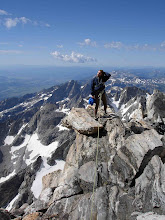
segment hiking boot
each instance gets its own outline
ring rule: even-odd
[[[109,117],[109,114],[108,113],[104,113],[103,117],[105,118]]]
[[[97,121],[98,121],[98,117],[96,115],[94,119]]]

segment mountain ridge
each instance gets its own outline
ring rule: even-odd
[[[88,83],[83,86],[75,81],[70,81],[61,85],[52,87],[33,95],[22,98],[23,102],[16,100],[16,105],[12,106],[6,105],[9,100],[1,102],[0,121],[0,141],[1,145],[0,150],[1,155],[0,172],[0,181],[1,207],[8,207],[14,216],[29,215],[35,212],[40,213],[40,220],[58,214],[58,218],[75,219],[89,219],[91,203],[91,194],[93,181],[92,172],[96,167],[95,163],[96,141],[96,135],[86,134],[80,134],[78,130],[69,129],[63,126],[61,120],[68,115],[72,108],[84,109],[89,113],[89,117],[94,117],[94,107],[86,105],[90,91],[90,86]],[[147,203],[147,200],[139,200],[136,205],[131,204],[128,198],[131,196],[133,198],[132,202],[138,199],[135,185],[137,181],[142,184],[141,176],[147,175],[146,169],[155,172],[157,162],[163,171],[163,168],[165,140],[164,136],[165,104],[165,94],[156,90],[151,94],[134,87],[127,87],[123,89],[111,91],[106,87],[109,106],[108,108],[109,118],[104,117],[103,112],[100,108],[102,129],[100,134],[99,143],[100,148],[97,171],[97,185],[95,193],[96,198],[101,198],[100,203],[94,200],[94,215],[101,219],[132,219],[131,215],[138,216],[135,212],[139,211],[139,216],[143,213],[147,213],[153,210],[154,203]],[[158,214],[165,215],[163,202],[159,201],[159,208],[154,208],[154,211]],[[12,192],[7,192],[8,187],[13,184],[17,179],[18,184],[11,188]],[[157,193],[158,188],[154,190],[152,180],[150,193]],[[74,116],[79,119],[87,113],[81,113],[79,117],[74,114],[72,121],[74,120]],[[142,197],[147,196],[146,185],[144,192],[140,192]],[[113,104],[118,108],[118,112],[114,113]],[[122,207],[126,207],[129,203],[129,208],[122,211]],[[145,158],[149,158],[147,164],[144,163]],[[113,199],[113,205],[109,199],[110,195]],[[142,204],[142,209],[137,208],[140,203]],[[86,202],[90,208],[85,211],[86,207]],[[158,172],[160,179],[164,177]],[[157,197],[164,196],[163,192]],[[114,204],[119,203],[119,208]],[[136,192],[132,194],[132,188]],[[102,205],[107,201],[105,207]],[[150,207],[146,208],[145,203]],[[114,101],[115,96],[119,96]],[[131,146],[133,142],[136,146]],[[110,207],[110,212],[106,207]],[[79,208],[83,211],[78,212]],[[137,174],[142,171],[141,175]],[[140,153],[137,149],[141,149]],[[74,207],[75,211],[71,211]]]

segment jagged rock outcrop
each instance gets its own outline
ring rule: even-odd
[[[164,112],[165,106],[165,97],[164,93],[157,91],[159,90],[154,90],[154,93],[150,95],[149,94],[140,96],[138,95],[129,100],[126,104],[121,106],[121,108],[119,108],[118,114],[123,118],[121,119],[127,122],[133,122],[137,123],[138,122],[142,124],[146,127],[151,127],[150,125],[154,126],[156,129],[160,134],[164,134],[165,128],[165,110]]]
[[[103,128],[103,126],[92,118],[85,109],[81,108],[72,108],[72,109],[68,116],[64,118],[62,122],[66,127],[71,128],[76,130],[80,133],[85,134],[93,134],[97,132],[99,126],[99,129]]]
[[[147,117],[154,122],[164,122],[165,124],[165,94],[158,91],[159,90],[154,90],[154,93],[148,97],[146,105],[147,111]]]
[[[78,94],[80,94],[80,86],[77,81],[72,80],[68,82],[63,84],[55,89],[52,94],[52,96],[47,99],[47,103],[52,103],[52,104],[62,100],[66,98],[71,99]]]
[[[101,119],[98,121],[94,120],[94,106],[88,106],[85,110],[84,107],[88,104],[85,95],[88,95],[89,85],[82,87],[75,81],[71,81],[60,86],[53,87],[23,101],[10,109],[4,109],[0,114],[0,144],[2,145],[0,151],[0,176],[2,177],[0,187],[1,205],[6,207],[11,200],[15,198],[11,211],[17,218],[24,219],[35,219],[39,220],[48,219],[60,219],[75,220],[82,219],[86,220],[90,219],[134,220],[148,215],[148,213],[155,212],[153,215],[165,215],[164,200],[165,192],[164,179],[165,171],[164,167],[165,157],[164,110],[164,94],[156,91],[151,95],[147,94],[143,91],[136,88],[131,93],[131,88],[127,88],[116,95],[116,100],[121,97],[121,108],[117,115],[112,109],[107,109],[109,116],[105,116],[102,108],[97,112]],[[37,188],[41,181],[38,177],[44,173],[42,181],[43,185],[39,190],[39,194],[35,194],[35,189],[31,187],[35,181]],[[73,130],[62,127],[61,120],[66,116],[64,123]],[[72,110],[68,116],[68,112],[71,107],[77,107]],[[96,161],[97,145],[98,149],[97,165]],[[99,127],[99,139],[97,139],[98,133],[98,125]],[[60,160],[62,165],[58,165]],[[108,97],[112,98],[110,93]],[[95,186],[93,195],[94,182]],[[56,164],[59,169],[56,169]]]
[[[88,135],[81,133],[76,130],[76,138],[69,150],[66,159],[66,163],[63,171],[56,171],[47,175],[43,179],[43,188],[39,199],[26,209],[26,214],[36,212],[43,212],[39,219],[56,217],[58,219],[76,220],[81,219],[98,219],[105,220],[109,219],[116,220],[131,220],[135,219],[142,213],[146,213],[152,211],[160,215],[165,215],[164,199],[165,195],[164,177],[165,171],[164,167],[165,155],[165,138],[154,129],[148,125],[147,130],[143,129],[138,133],[130,132],[128,127],[126,127],[118,116],[113,114],[113,117],[101,118],[100,123],[103,127],[100,133],[98,144],[98,162],[96,165],[97,139],[97,135]],[[94,194],[92,194],[94,182],[96,182]],[[76,113],[73,109],[72,114]],[[96,172],[96,180],[95,177],[95,170]]]
[[[136,97],[134,96],[139,96],[146,95],[146,91],[143,90],[134,86],[130,87],[132,86],[128,87],[125,87],[120,94],[120,98],[118,94],[118,96],[120,101],[119,103],[119,107],[121,107],[121,105],[126,104],[130,99]],[[116,96],[115,98],[117,98]]]
[[[0,111],[2,111],[6,109],[11,108],[20,103],[24,102],[24,101],[33,97],[37,94],[33,93],[31,94],[27,94],[19,98],[15,97],[7,99],[4,100],[0,102]]]
[[[0,184],[0,206],[3,207],[10,201],[19,193],[19,197],[16,202],[15,205],[15,207],[16,209],[20,207],[26,202],[29,204],[31,204],[33,200],[32,199],[33,197],[32,193],[30,189],[33,182],[34,181],[36,172],[40,167],[42,160],[40,156],[39,158],[37,158],[35,162],[29,166],[27,168],[20,171],[15,175],[5,182]]]

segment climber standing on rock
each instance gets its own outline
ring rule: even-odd
[[[108,73],[103,71],[104,70],[100,70],[96,73],[98,74],[92,79],[91,84],[91,93],[93,100],[94,98],[96,103],[95,110],[95,119],[97,119],[97,114],[99,103],[99,97],[100,95],[103,102],[105,114],[107,114],[106,110],[107,108],[107,103],[105,89],[105,82],[110,78],[111,74]]]

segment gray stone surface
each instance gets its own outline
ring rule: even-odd
[[[81,108],[72,108],[72,109],[68,116],[65,117],[62,122],[63,122],[63,126],[64,125],[67,127],[72,128],[76,130],[80,133],[85,134],[93,134],[97,133],[99,126],[99,129],[103,128],[103,126],[95,120],[89,115],[85,109]]]
[[[149,165],[151,160],[155,160],[153,155],[157,154],[163,159],[165,154],[163,136],[158,134],[154,129],[144,130],[138,134],[131,133],[127,136],[125,127],[118,117],[111,119],[107,119],[105,125],[104,124],[107,133],[102,133],[99,139],[99,153],[96,177],[96,188],[94,196],[92,219],[110,219],[135,220],[135,211],[147,212],[153,210],[153,204],[157,203],[155,201],[159,201],[159,205],[155,210],[158,214],[165,214],[163,202],[160,202],[160,198],[163,198],[164,192],[158,196],[154,191],[154,182],[149,181],[153,187],[149,187],[146,181],[146,187],[145,185],[143,176],[145,173],[149,175],[149,171],[145,171]],[[62,215],[67,219],[90,219],[91,212],[92,188],[94,180],[96,145],[96,141],[97,137],[88,136],[78,133],[77,134],[76,138],[67,155],[65,169],[59,179],[59,186],[55,189],[53,197],[54,205],[54,210],[56,210],[56,214]],[[71,203],[68,208],[74,210],[68,213],[68,212],[62,205],[63,200],[68,201],[73,200],[77,193],[79,199],[73,208]],[[139,181],[143,188],[137,192],[137,181]],[[82,191],[76,191],[74,187],[79,185]],[[152,204],[147,202],[148,197],[149,198],[154,201]],[[53,212],[49,208],[46,214],[48,215]],[[139,193],[142,201],[137,202]],[[138,209],[139,204],[143,204],[142,209]],[[160,192],[160,187],[155,191]],[[60,212],[56,207],[61,207]],[[77,180],[75,185],[74,179],[75,177]],[[157,173],[160,173],[160,169],[158,169]],[[154,178],[153,173],[150,177]],[[162,173],[164,173],[164,171],[161,167]],[[158,167],[155,162],[155,167]],[[67,185],[72,181],[72,184]],[[136,184],[131,186],[132,183]]]
[[[164,112],[165,106],[165,94],[160,92],[156,90],[155,90],[153,94],[149,96],[149,99],[148,97],[146,105],[147,113],[147,117],[153,121],[154,122],[164,122],[165,124],[165,110]]]

